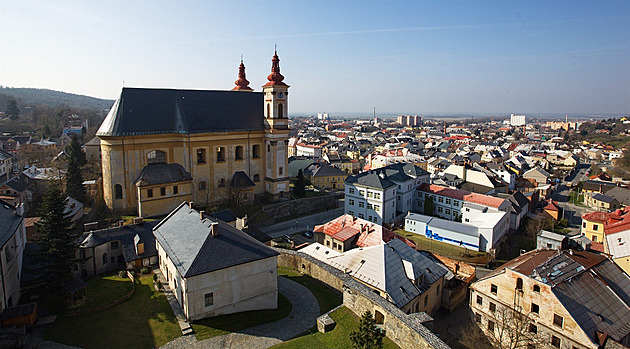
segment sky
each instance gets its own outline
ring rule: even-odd
[[[272,55],[276,44],[282,73],[290,87],[290,114],[325,112],[332,114],[368,113],[422,114],[443,113],[482,114],[537,113],[626,115],[630,113],[630,1],[259,1],[16,1],[0,0],[0,86],[45,88],[109,99],[117,99],[123,87],[141,87],[227,90],[233,88],[242,54],[251,88],[260,91],[270,71]]]

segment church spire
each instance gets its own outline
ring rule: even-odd
[[[284,76],[280,73],[279,58],[277,54],[277,49],[276,49],[272,58],[272,62],[271,73],[267,78],[269,82],[263,86],[286,86],[286,84],[282,81],[284,80]]]
[[[242,55],[241,56],[241,60],[239,68],[238,78],[235,82],[236,86],[231,90],[235,91],[253,91],[253,89],[248,86],[249,82],[246,78],[245,68]]]

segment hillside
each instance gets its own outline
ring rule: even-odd
[[[54,108],[64,105],[69,106],[73,108],[94,110],[109,109],[115,101],[111,100],[100,99],[92,97],[63,92],[46,89],[28,88],[18,88],[0,87],[0,111],[4,111],[6,105],[6,101],[10,99],[16,99],[20,107],[36,106],[45,105]]]

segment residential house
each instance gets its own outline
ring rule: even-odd
[[[538,233],[536,243],[537,241],[537,249],[551,249],[558,250],[562,249],[562,243],[566,236],[561,234],[559,234],[544,230],[542,230]]]
[[[585,251],[534,250],[515,258],[471,285],[470,306],[473,315],[480,327],[487,335],[491,332],[497,333],[505,328],[501,313],[516,311],[526,322],[528,334],[538,340],[522,344],[537,347],[574,348],[600,348],[602,338],[608,337],[619,344],[626,346],[630,345],[630,327],[627,322],[630,317],[630,277],[603,255]],[[506,333],[503,338],[507,339],[510,333]]]
[[[543,185],[548,183],[548,178],[549,180],[550,175],[548,172],[543,169],[539,167],[538,167],[530,169],[523,174],[523,178],[531,181],[537,185]]]
[[[24,212],[22,204],[14,207],[7,203],[0,200],[0,281],[1,285],[0,290],[0,311],[18,304],[20,297],[20,288],[21,280],[22,262],[26,241],[26,234],[24,222]]]
[[[86,157],[88,161],[95,161],[100,162],[102,158],[101,151],[100,143],[100,138],[96,137],[94,137],[84,145],[84,149],[86,154]]]
[[[349,174],[338,168],[327,164],[314,164],[308,168],[314,167],[313,169],[306,172],[305,175],[306,179],[310,181],[312,185],[320,189],[331,190],[343,190],[345,181]]]
[[[237,229],[221,221],[213,220],[183,202],[153,229],[159,258],[159,267],[166,280],[166,286],[170,288],[188,320],[196,320],[209,317],[247,311],[277,308],[278,289],[277,284],[277,252]]]
[[[604,241],[604,229],[606,224],[610,218],[609,214],[602,212],[590,212],[582,215],[582,224],[581,228],[580,233],[590,239],[591,241],[601,243]]]
[[[615,199],[619,202],[620,208],[630,207],[630,189],[623,187],[613,187],[605,191],[605,195],[611,197]]]
[[[586,193],[584,196],[584,201],[587,206],[600,211],[608,212],[613,211],[620,208],[620,204],[618,200],[613,197],[604,194],[598,193]]]
[[[180,164],[174,163],[169,164],[161,162],[150,163],[143,168],[139,176],[134,182],[137,189],[137,198],[138,216],[143,217],[148,217],[166,214],[170,212],[183,201],[192,201],[192,176]],[[220,186],[228,186],[223,179],[223,183],[219,183]],[[120,194],[124,193],[121,187]]]
[[[26,213],[29,209],[34,197],[35,187],[34,183],[25,176],[18,176],[11,179],[0,186],[0,198],[11,205],[15,207],[18,205],[22,204]]]

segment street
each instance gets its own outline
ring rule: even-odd
[[[568,201],[570,191],[565,184],[560,184],[557,189],[554,193],[552,197],[562,208],[564,212],[563,214],[564,218],[568,220],[569,225],[573,230],[577,228],[578,232],[581,224],[581,216],[582,214],[590,211],[589,208],[577,206],[569,202]]]
[[[286,234],[290,235],[309,230],[313,230],[314,226],[322,224],[342,215],[344,212],[344,208],[340,207],[335,209],[315,214],[284,222],[279,223],[265,227],[260,228],[260,230],[268,235],[272,238],[282,237]]]

